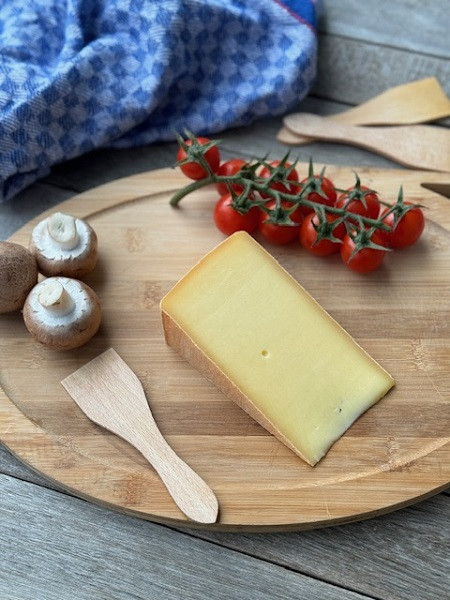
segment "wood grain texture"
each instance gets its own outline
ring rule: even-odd
[[[284,117],[283,124],[295,133],[316,138],[325,141],[332,141],[362,147],[392,159],[404,166],[420,169],[425,169],[450,172],[450,131],[439,127],[427,125],[421,125],[382,127],[359,127],[309,113],[294,113]]]
[[[92,421],[128,442],[144,456],[157,472],[176,504],[189,519],[205,524],[212,524],[217,520],[218,504],[213,492],[195,472],[177,456],[162,435],[152,415],[140,381],[114,349],[110,348],[64,379],[62,385],[81,409]]]
[[[413,124],[442,119],[450,116],[450,101],[436,77],[429,77],[390,88],[378,95],[340,114],[339,120],[348,124],[367,125],[388,125]]]
[[[30,468],[30,466],[23,462],[12,454],[8,448],[4,444],[0,443],[0,473],[4,474],[16,479],[36,484],[36,485],[64,492],[64,489],[56,484],[51,482],[46,478]]]
[[[447,95],[450,96],[450,62],[448,58],[417,54],[390,46],[381,46],[368,42],[323,33],[319,40],[318,69],[318,78],[313,90],[313,95],[353,105],[361,103],[393,86],[425,77],[434,76],[439,80]]]
[[[368,42],[378,45],[398,48],[409,51],[413,54],[426,54],[450,58],[450,50],[447,39],[443,32],[443,27],[448,11],[448,5],[447,0],[435,0],[423,7],[415,0],[396,0],[395,4],[388,0],[340,0],[336,2],[332,0],[323,0],[323,6],[322,17],[319,23],[319,31],[334,35]]]
[[[244,555],[166,528],[107,511],[87,503],[23,482],[18,486],[11,477],[0,475],[0,547],[2,554],[0,565],[0,597],[5,600],[165,600],[244,600],[251,597],[260,600],[365,600],[366,596],[340,588],[253,557]]]
[[[185,181],[178,173],[168,170],[145,173],[94,189],[62,205],[58,209],[89,219],[99,235],[101,254],[99,268],[87,280],[102,299],[105,317],[99,335],[86,347],[60,355],[34,344],[23,329],[19,314],[0,320],[1,383],[4,390],[0,405],[1,439],[21,458],[78,495],[157,521],[185,522],[161,483],[139,454],[93,425],[71,401],[61,395],[59,381],[105,349],[113,345],[140,377],[159,427],[177,453],[216,491],[223,512],[216,528],[263,527],[314,527],[367,516],[403,505],[447,486],[449,478],[448,436],[449,336],[446,299],[450,288],[448,269],[450,214],[446,200],[419,187],[423,172],[381,171],[361,168],[362,182],[376,188],[388,200],[402,181],[407,196],[424,199],[430,220],[423,241],[410,250],[390,255],[387,267],[364,279],[330,261],[320,261],[300,253],[299,248],[272,248],[273,254],[370,354],[394,375],[398,383],[395,393],[369,411],[342,438],[321,465],[312,470],[258,426],[164,344],[158,303],[163,294],[203,255],[223,238],[212,226],[211,209],[216,195],[207,189],[186,200],[178,211],[168,208],[168,195]],[[343,188],[353,180],[352,169],[329,167],[329,174]],[[15,241],[26,243],[32,222],[14,236]],[[413,336],[407,331],[411,322],[415,327]],[[434,181],[444,177],[433,173]]]
[[[168,536],[165,527],[122,516],[61,494],[48,494],[42,486],[53,485],[10,454],[8,450],[0,445],[0,471],[12,474],[7,484],[1,479],[0,554],[9,561],[0,563],[0,596],[8,600],[39,600],[106,599],[110,600],[192,598],[249,598],[252,585],[256,586],[253,595],[263,599],[276,594],[283,598],[338,598],[342,600],[361,598],[339,587],[339,581],[366,597],[388,600],[425,600],[445,597],[448,586],[448,492],[408,508],[364,522],[308,532],[281,534],[234,534],[195,532],[224,547],[219,553],[210,545],[202,548],[183,532]],[[315,90],[329,100],[309,97],[300,104],[299,110],[328,115],[363,101],[393,85],[439,73],[449,94],[448,60],[433,60],[449,54],[445,17],[448,0],[418,5],[415,0],[363,0],[325,0],[325,23],[319,41],[319,78]],[[114,179],[171,164],[176,151],[174,144],[160,144],[125,150],[103,149],[54,167],[51,175],[0,207],[0,237],[5,238],[36,214],[74,194]],[[276,118],[221,133],[223,156],[229,158],[243,154],[245,158],[267,154],[278,159],[287,149],[274,140],[282,119]],[[355,165],[388,168],[396,166],[389,160],[358,148],[318,142],[293,151],[301,160]],[[415,283],[390,280],[396,302],[409,305],[399,316],[405,329],[411,326],[418,353],[430,355],[420,343],[426,309],[418,316],[414,305]],[[355,324],[342,303],[344,294],[339,285],[334,309],[338,320],[344,316],[347,328],[372,333],[362,305],[358,308]],[[297,587],[285,572],[246,558],[246,553],[306,573]],[[446,285],[436,294],[439,310],[435,312],[436,324],[447,314]],[[171,431],[177,431],[177,417],[166,402],[165,411]],[[317,282],[320,298],[330,297],[331,282]],[[354,309],[365,298],[355,286]],[[442,236],[433,234],[433,247],[438,250]],[[375,299],[368,308],[379,320]],[[411,359],[411,375],[421,375]],[[20,479],[35,481],[40,487],[26,485]],[[434,344],[439,344],[440,328],[436,328]],[[263,589],[259,585],[260,571],[264,572]],[[193,411],[190,424],[195,425],[197,412]],[[220,417],[210,427],[220,428]],[[244,430],[245,424],[235,419],[237,426]],[[366,425],[362,429],[365,436],[371,431]],[[435,310],[431,301],[427,309]],[[433,345],[430,352],[440,351]],[[196,407],[201,411],[201,398]]]
[[[286,534],[245,534],[239,535],[201,531],[191,532],[195,536],[217,543],[230,549],[252,555],[313,577],[366,594],[371,598],[385,598],[389,600],[399,600],[447,598],[450,568],[450,498],[441,494],[419,504],[391,514],[381,516],[376,519],[315,531]]]
[[[330,118],[339,122],[354,125],[398,125],[422,123],[450,116],[450,102],[436,78],[430,77],[391,88],[358,106],[333,114]],[[297,145],[311,142],[313,138],[296,135],[284,126],[277,134],[278,141],[288,144]]]
[[[227,157],[241,156],[248,159],[265,156],[269,152],[268,158],[278,159],[286,154],[286,146],[275,138],[282,125],[282,119],[269,119],[264,124],[263,133],[260,133],[261,127],[257,125],[238,129],[234,131],[224,132],[221,135],[222,142],[221,146]],[[353,165],[359,168],[366,166],[385,169],[394,168],[398,169],[398,164],[386,158],[368,151],[355,147],[334,143],[314,141],[304,146],[300,146],[291,150],[291,159],[297,159],[301,162],[307,162],[311,159],[315,162],[344,165]],[[299,110],[328,116],[344,109],[348,105],[332,102],[311,97],[306,99],[299,105]],[[236,150],[234,141],[237,134],[239,138],[239,146]]]
[[[346,600],[352,589],[363,595],[391,600],[408,600],[412,598],[445,597],[449,558],[450,496],[445,492],[418,504],[376,519],[308,532],[267,534],[233,534],[181,529],[178,543],[172,542],[180,551],[193,556],[193,569],[203,558],[186,534],[210,541],[224,549],[224,554],[220,559],[220,580],[227,579],[234,563],[228,556],[229,552],[240,553],[306,575],[303,593],[308,593],[316,578],[326,585],[312,590],[321,598],[327,593],[326,583],[337,587],[338,598]],[[160,526],[121,516],[69,497],[61,499],[59,494],[48,495],[36,487],[12,478],[26,479],[46,488],[51,484],[33,473],[0,447],[0,470],[13,476],[2,480],[0,549],[11,548],[10,538],[17,530],[11,531],[10,522],[16,523],[16,505],[24,507],[22,543],[19,553],[16,540],[6,562],[7,578],[0,577],[0,592],[10,600],[11,596],[6,594],[20,580],[20,594],[14,600],[29,600],[29,587],[33,585],[33,600],[53,600],[52,596],[39,596],[39,589],[47,593],[48,580],[54,581],[51,594],[60,585],[66,596],[54,598],[64,600],[85,592],[85,586],[93,586],[92,594],[100,594],[97,585],[108,591],[108,597],[130,598],[126,589],[116,590],[117,582],[115,578],[105,581],[97,575],[102,568],[109,572],[111,561],[119,568],[126,568],[132,559],[135,572],[142,571],[147,595],[150,584],[167,586],[167,572],[156,561],[150,565],[147,559],[149,552],[142,550],[150,545],[167,544],[165,529]],[[182,572],[174,583],[185,594],[190,594],[191,576]],[[206,588],[216,584],[216,572],[207,577],[202,591],[196,590],[199,600],[207,594]],[[44,572],[43,581],[29,578],[29,573]],[[89,528],[94,524],[94,531],[84,536],[85,528],[81,523],[86,519]],[[67,555],[66,544],[71,548],[70,563],[61,569]],[[230,595],[242,593],[242,585],[236,582],[237,591],[228,591]],[[178,563],[178,553],[171,554],[175,570]],[[9,568],[9,558],[15,565],[14,577]],[[53,538],[64,532],[56,547]],[[82,584],[81,592],[77,581],[74,574],[78,574]],[[252,570],[259,564],[256,560],[249,565]],[[124,588],[132,582],[131,577],[124,582]],[[170,571],[173,565],[163,556]],[[252,579],[251,573],[245,573],[246,579]],[[288,598],[290,588],[286,587],[285,593]],[[78,557],[75,565],[72,557]]]

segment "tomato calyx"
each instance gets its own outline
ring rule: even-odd
[[[222,175],[221,170],[222,164],[219,168],[218,172],[214,174],[214,181],[221,194],[228,193],[232,196],[235,209],[242,213],[243,211],[248,212],[246,199],[251,199],[253,207],[255,203],[254,195],[252,189],[257,178],[256,171],[259,165],[255,164],[246,163],[242,161],[243,163],[240,169],[232,175]]]
[[[259,203],[255,201],[254,195],[250,193],[250,189],[245,189],[239,194],[231,187],[229,194],[231,198],[230,205],[232,208],[242,215],[246,214],[253,208],[257,207]]]
[[[419,208],[421,209],[425,207],[421,204],[409,203],[405,203],[403,196],[403,186],[400,186],[398,197],[396,203],[386,210],[382,216],[384,220],[388,215],[393,214],[393,225],[392,230],[394,230],[399,222],[404,216],[408,212],[414,209]],[[391,228],[388,229],[391,230]]]
[[[334,231],[340,224],[345,222],[345,217],[338,217],[334,219],[327,215],[323,206],[324,205],[319,205],[314,209],[317,216],[318,223],[313,219],[311,223],[316,232],[317,236],[312,246],[316,246],[320,241],[325,240],[335,243],[342,244],[342,240],[333,234]]]
[[[356,180],[354,186],[350,190],[344,191],[346,198],[345,202],[341,207],[346,208],[355,200],[360,201],[366,211],[368,208],[366,196],[373,194],[377,194],[376,191],[367,187],[362,187],[360,179],[357,173],[355,171],[354,173]]]
[[[261,211],[265,212],[268,216],[264,219],[266,223],[271,223],[277,225],[296,226],[300,223],[291,219],[291,215],[297,211],[298,211],[298,206],[294,204],[288,206],[289,202],[281,202],[280,196],[276,195],[275,201],[275,205],[272,209],[271,205],[274,201],[262,204],[259,207]]]
[[[308,177],[302,181],[302,187],[301,194],[305,197],[312,192],[314,192],[326,201],[329,201],[329,197],[323,188],[323,182],[325,175],[326,167],[324,166],[321,171],[319,175],[314,174],[314,168],[312,158],[310,158],[309,162],[308,173]]]
[[[287,244],[292,242],[298,238],[300,228],[301,216],[297,207],[291,203],[284,200],[280,202],[280,196],[276,199],[270,199],[262,208],[260,205],[260,212],[259,231],[268,241],[274,244],[281,245]]]
[[[258,179],[256,172],[259,166],[259,163],[245,163],[245,165],[236,173],[234,177],[242,179],[249,183],[249,187],[251,188],[251,183]]]
[[[195,163],[200,165],[204,169],[206,177],[214,175],[214,172],[205,156],[211,148],[217,146],[220,142],[220,140],[209,140],[205,143],[200,142],[201,138],[197,138],[192,132],[185,130],[185,134],[188,139],[186,140],[179,134],[176,135],[179,146],[185,152],[185,157],[175,163],[174,167],[185,165],[189,163]]]
[[[298,175],[296,168],[298,159],[292,164],[288,161],[290,153],[289,152],[279,161],[266,162],[267,156],[260,160],[255,167],[264,166],[257,180],[257,188],[262,197],[269,198],[274,196],[273,192],[277,191],[295,196],[299,192],[300,188],[298,181]]]
[[[363,224],[361,218],[359,221],[359,228],[347,223],[347,233],[353,242],[354,244],[354,248],[347,261],[350,262],[361,250],[368,248],[385,252],[390,251],[390,249],[380,244],[375,243],[372,239],[374,234],[378,229],[374,227],[366,229]]]

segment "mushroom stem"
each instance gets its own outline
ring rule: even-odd
[[[55,316],[63,316],[71,312],[74,308],[75,304],[72,298],[60,282],[52,280],[44,284],[38,296],[38,300],[42,307],[49,311],[49,312]]]
[[[47,223],[48,232],[51,238],[64,250],[70,250],[77,246],[79,240],[79,236],[77,231],[75,217],[58,212],[50,216]]]

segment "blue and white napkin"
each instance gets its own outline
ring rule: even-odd
[[[0,0],[0,200],[8,199],[35,180],[48,174],[51,166],[99,147],[122,148],[175,139],[175,133],[187,128],[197,134],[212,134],[233,126],[248,124],[260,118],[283,113],[291,109],[308,93],[316,74],[316,13],[314,0]]]

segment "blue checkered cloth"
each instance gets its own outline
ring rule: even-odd
[[[0,200],[8,199],[31,183],[49,173],[51,166],[99,147],[122,148],[175,139],[175,133],[186,128],[197,134],[213,134],[230,127],[247,124],[264,117],[281,114],[294,107],[308,92],[315,78],[317,39],[315,27],[316,12],[314,0],[0,0]]]

